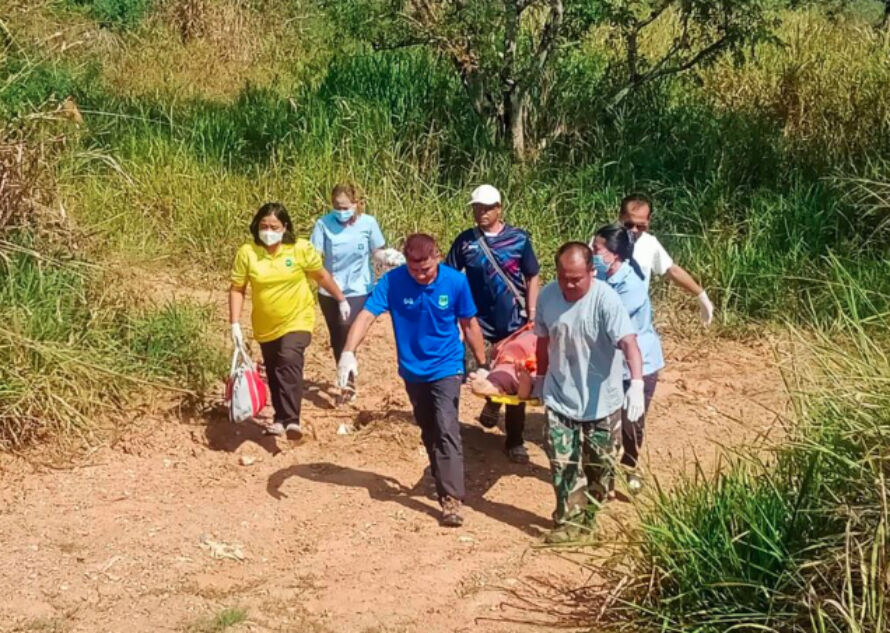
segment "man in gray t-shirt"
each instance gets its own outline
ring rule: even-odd
[[[540,293],[534,326],[537,337],[537,373],[544,376],[543,398],[547,411],[545,446],[550,461],[557,506],[553,516],[557,526],[547,537],[547,542],[556,543],[572,540],[591,527],[597,510],[611,489],[620,445],[621,409],[624,404],[629,420],[636,421],[644,411],[642,360],[633,325],[618,295],[607,284],[594,281],[591,248],[580,242],[568,242],[556,254],[558,281],[547,285]],[[631,372],[631,386],[625,395],[622,382],[624,357]]]

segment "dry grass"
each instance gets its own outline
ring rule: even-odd
[[[129,33],[103,28],[83,15],[50,0],[26,2],[3,0],[7,7],[3,19],[9,31],[15,34],[17,45],[73,67],[98,62],[102,69],[102,76],[114,93],[124,97],[156,97],[161,94],[178,99],[200,98],[223,101],[233,98],[247,85],[284,89],[290,88],[295,74],[311,56],[309,52],[318,47],[306,42],[316,28],[291,3],[281,0],[162,0],[134,31]]]
[[[765,44],[757,48],[753,62],[739,67],[726,60],[703,72],[700,96],[707,98],[722,110],[770,114],[782,123],[784,135],[788,142],[801,147],[818,147],[822,150],[849,156],[874,146],[875,138],[881,135],[890,135],[890,102],[887,98],[887,88],[890,77],[890,32],[877,31],[868,23],[854,18],[827,20],[816,13],[796,12],[786,14],[780,34],[781,45]]]

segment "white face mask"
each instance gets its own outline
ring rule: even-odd
[[[260,241],[267,246],[272,246],[280,243],[285,233],[271,230],[260,230],[258,234]]]

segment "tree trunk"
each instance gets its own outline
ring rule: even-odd
[[[515,160],[522,163],[526,159],[525,136],[525,112],[526,102],[524,92],[517,88],[511,92],[509,100],[509,106],[506,111],[507,117],[506,122],[508,126],[513,155]]]
[[[520,162],[525,158],[524,137],[524,121],[523,92],[517,82],[514,72],[514,66],[520,30],[521,12],[518,1],[514,0],[505,4],[505,23],[503,60],[499,78],[501,83],[503,108],[502,129],[503,138],[510,140],[514,156]]]

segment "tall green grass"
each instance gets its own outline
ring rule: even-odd
[[[210,309],[206,306],[179,304],[156,306],[136,298],[117,286],[111,272],[100,272],[75,262],[59,263],[30,252],[6,252],[0,258],[0,448],[18,448],[43,438],[96,440],[95,430],[104,422],[120,420],[134,397],[146,388],[171,389],[201,397],[224,373],[224,361],[209,335]]]
[[[754,631],[859,633],[886,631],[890,625],[890,546],[887,478],[890,471],[890,369],[885,326],[877,331],[885,338],[876,340],[867,328],[849,319],[812,339],[809,333],[801,337],[806,353],[798,368],[809,364],[811,370],[791,377],[796,391],[793,401],[798,422],[781,448],[738,456],[718,475],[686,481],[670,491],[659,490],[642,512],[639,544],[635,551],[635,570],[641,580],[623,596],[630,606],[628,628],[637,631]]]
[[[123,28],[131,28],[137,25],[152,7],[156,0],[68,0],[68,2],[76,7],[84,7],[88,14],[103,26]]]
[[[419,51],[379,54],[359,50],[336,53],[293,91],[246,86],[233,101],[181,100],[160,92],[154,97],[123,97],[81,72],[72,91],[89,114],[76,149],[67,156],[59,175],[67,204],[96,231],[100,248],[129,252],[133,258],[196,256],[202,269],[221,274],[235,245],[246,237],[246,224],[253,210],[269,198],[284,201],[305,233],[325,207],[329,187],[341,179],[355,180],[367,190],[369,205],[392,240],[417,229],[433,233],[446,245],[468,222],[465,193],[481,181],[492,181],[505,191],[509,221],[530,229],[546,264],[560,241],[587,237],[597,226],[614,219],[618,200],[630,189],[648,190],[657,200],[653,228],[681,262],[703,281],[717,301],[724,322],[798,315],[800,321],[828,322],[841,316],[838,306],[869,319],[890,307],[887,232],[878,233],[850,197],[850,179],[890,182],[889,114],[876,86],[890,79],[883,38],[856,22],[829,22],[813,13],[790,14],[783,32],[785,47],[765,46],[753,64],[739,69],[723,65],[701,72],[697,86],[687,81],[650,89],[613,112],[578,111],[572,135],[527,166],[513,165],[475,118],[449,68]],[[797,59],[819,79],[800,81],[797,91],[808,105],[793,112],[812,124],[803,129],[776,103],[784,93],[772,90]],[[838,62],[820,66],[825,41],[842,48],[846,38],[855,38]],[[859,85],[869,113],[859,121],[844,94],[855,93]],[[834,87],[837,91],[825,100],[818,96]],[[54,83],[35,75],[50,91]]]

